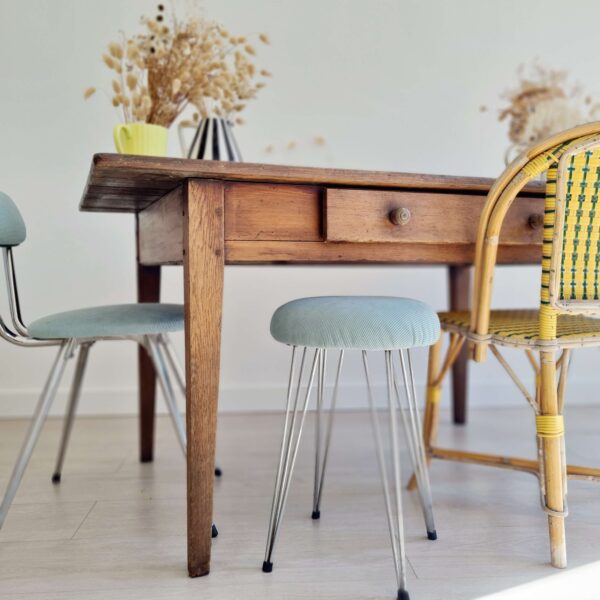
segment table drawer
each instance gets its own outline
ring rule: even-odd
[[[268,241],[322,241],[322,214],[319,187],[314,186],[280,185],[237,183],[227,183],[225,189],[225,240]]]
[[[325,235],[328,242],[397,242],[449,244],[471,244],[476,242],[477,224],[486,196],[435,193],[341,189],[326,189],[325,207]],[[523,197],[516,200],[506,217],[501,235],[501,244],[525,245],[540,244],[542,239],[543,198]]]

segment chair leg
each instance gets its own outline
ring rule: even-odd
[[[148,351],[153,363],[174,428],[183,453],[185,458],[187,451],[187,440],[185,426],[176,403],[176,399],[171,381],[162,352],[162,348],[155,337],[146,336],[146,344]]]
[[[540,415],[536,419],[537,434],[541,442],[541,464],[540,482],[542,489],[542,497],[548,517],[549,534],[552,566],[564,569],[567,565],[565,528],[566,502],[566,462],[564,458],[564,433],[561,414],[559,416],[556,380],[556,366],[554,352],[540,352],[541,374]]]
[[[170,339],[165,333],[164,335],[159,336],[158,341],[164,349],[169,365],[172,371],[175,375],[175,378],[182,395],[185,397],[186,393],[185,376]]]
[[[289,377],[283,433],[280,450],[280,454],[271,509],[264,561],[262,567],[263,572],[270,573],[273,568],[272,558],[278,531],[283,517],[293,471],[299,447],[303,427],[305,420],[316,369],[322,353],[321,349],[315,349],[306,389],[304,400],[300,402],[300,394],[307,349],[303,349],[295,391],[294,389],[296,348],[294,347],[292,353],[292,357]]]
[[[398,591],[397,596],[398,600],[408,600],[409,596],[406,590],[406,563],[401,494],[401,481],[398,430],[395,399],[393,398],[394,392],[393,367],[390,350],[385,352],[388,406],[390,431],[394,490],[392,495],[388,479],[388,471],[384,455],[383,443],[378,416],[376,411],[372,392],[366,351],[363,351],[363,362],[367,386],[368,397],[375,439],[378,460],[381,476],[386,512],[394,561]]]
[[[27,434],[23,444],[0,507],[0,529],[3,524],[16,493],[36,444],[50,408],[53,401],[67,362],[71,355],[73,344],[72,339],[62,343],[55,360],[37,405]]]
[[[440,366],[441,351],[443,342],[441,335],[440,338],[430,349],[428,364],[426,404],[424,418],[424,440],[425,448],[428,449],[434,444],[437,437],[439,417],[441,390],[441,382],[436,381]]]
[[[323,349],[322,358],[319,364],[318,380],[319,384],[317,406],[316,450],[315,455],[315,476],[314,487],[312,519],[320,519],[320,509],[330,445],[338,394],[340,376],[343,362],[344,350],[340,350],[335,382],[330,405],[322,461],[319,460],[320,436],[321,419],[319,407],[322,409],[324,398],[325,376],[326,352]]]
[[[396,396],[401,415],[411,460],[417,484],[418,493],[425,522],[428,540],[437,540],[437,535],[434,522],[432,496],[427,463],[427,459],[423,443],[421,421],[418,408],[411,354],[411,350],[399,350],[399,356],[403,379],[404,395],[406,402],[406,412],[403,407],[395,370],[392,371]]]
[[[153,363],[157,376],[176,434],[178,440],[185,458],[187,459],[187,439],[185,426],[176,402],[176,398],[168,371],[163,353],[163,346],[156,337],[150,336],[146,336],[145,342],[148,353]],[[218,537],[218,529],[213,522],[211,532],[212,539]]]
[[[158,340],[164,351],[171,370],[174,374],[177,383],[182,395],[185,397],[186,393],[185,375],[172,344],[170,337],[166,334],[162,334],[158,339]],[[222,477],[222,469],[216,465],[214,473],[216,477]]]
[[[429,352],[426,397],[425,409],[423,421],[423,441],[426,451],[430,448],[435,441],[437,434],[439,415],[439,403],[441,395],[441,384],[436,384],[436,379],[439,372],[441,353],[443,342],[443,333],[437,342],[431,346]],[[417,487],[417,481],[414,473],[406,488],[411,491]]]
[[[91,343],[81,344],[78,353],[78,357],[67,407],[59,450],[55,467],[52,477],[52,482],[57,485],[61,480],[62,469],[70,437],[80,395],[84,375]]]

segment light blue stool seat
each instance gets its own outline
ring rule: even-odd
[[[278,341],[289,345],[319,348],[353,348],[365,350],[389,350],[428,346],[436,342],[440,335],[440,324],[436,312],[425,303],[409,298],[367,296],[330,296],[303,298],[286,303],[277,309],[271,320],[271,334]]]
[[[101,338],[119,337],[141,335],[152,335],[184,330],[184,309],[182,305],[176,304],[141,303],[134,304],[110,305],[80,309],[48,315],[33,322],[27,327],[31,336],[38,339]]]

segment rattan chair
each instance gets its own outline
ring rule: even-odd
[[[567,476],[600,480],[600,470],[567,465],[565,460],[563,410],[571,350],[581,347],[600,346],[600,321],[588,315],[600,314],[600,211],[596,208],[600,190],[600,123],[596,122],[575,128],[549,138],[515,160],[496,181],[490,191],[480,219],[476,249],[472,311],[439,313],[442,330],[449,334],[449,344],[443,363],[441,358],[444,335],[430,352],[424,425],[424,441],[429,458],[439,458],[515,469],[535,474],[539,479],[542,508],[548,515],[552,566],[563,568],[567,564],[564,522],[567,512]],[[435,446],[442,383],[466,340],[469,346],[471,358],[478,362],[484,361],[488,348],[513,380],[533,410],[537,437],[538,461],[446,449]],[[502,224],[508,210],[522,188],[545,172],[547,176],[543,238],[540,308],[532,310],[490,310],[492,282]],[[532,366],[535,383],[532,392],[520,379],[499,350],[499,346],[522,349]]]
[[[184,307],[176,304],[132,304],[92,307],[49,315],[25,326],[21,313],[14,263],[13,248],[26,240],[25,224],[17,207],[9,196],[0,191],[0,244],[3,254],[8,302],[12,323],[12,330],[0,316],[0,338],[20,347],[58,346],[58,352],[37,406],[0,507],[0,529],[5,520],[56,394],[67,364],[77,353],[77,359],[58,456],[52,479],[55,484],[60,484],[63,464],[77,406],[89,352],[92,345],[101,340],[131,340],[144,347],[152,361],[185,458],[186,450],[186,428],[176,404],[176,397],[172,380],[173,375],[181,392],[185,397],[185,379],[167,333],[184,330]],[[213,524],[213,537],[218,534]]]

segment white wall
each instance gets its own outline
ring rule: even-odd
[[[596,47],[600,6],[594,1],[393,0],[207,0],[201,3],[207,15],[222,21],[235,33],[268,32],[273,45],[260,48],[260,64],[274,72],[273,81],[246,113],[248,124],[236,132],[246,160],[404,171],[493,176],[500,172],[506,141],[505,124],[497,123],[494,112],[479,113],[480,104],[497,105],[498,94],[514,82],[516,66],[537,56],[548,66],[568,69],[593,95],[600,96]],[[29,241],[16,251],[26,318],[97,303],[134,301],[134,233],[132,216],[81,213],[76,210],[93,152],[113,151],[111,132],[117,118],[107,100],[99,95],[84,104],[81,91],[90,84],[108,89],[108,74],[99,57],[104,47],[121,30],[136,32],[139,15],[154,12],[155,2],[136,0],[30,0],[26,2],[0,0],[0,188],[15,197],[28,223]],[[279,303],[303,295],[339,293],[407,294],[441,308],[446,305],[445,276],[441,268],[343,267],[229,267],[226,277],[223,342],[222,409],[248,409],[278,406],[289,354],[268,336],[269,316]],[[104,344],[93,349],[82,413],[133,412],[135,393],[134,347],[126,344]],[[19,349],[0,345],[0,415],[28,414],[49,366],[52,354],[46,349]],[[539,274],[531,267],[499,271],[496,287],[497,306],[536,305]],[[491,364],[473,370],[472,389],[477,402],[519,401],[500,370]],[[597,351],[586,351],[574,365],[574,388],[584,400],[593,398],[592,380],[587,376],[598,359]],[[166,268],[162,293],[166,301],[181,301],[181,270]],[[350,399],[357,399],[358,369],[348,371]],[[313,147],[307,142],[318,134],[328,139],[327,148]],[[296,151],[281,149],[290,139],[300,142]],[[271,143],[280,148],[270,156],[263,151]],[[178,154],[175,136],[171,134],[171,153]],[[424,360],[418,370],[422,380]]]

